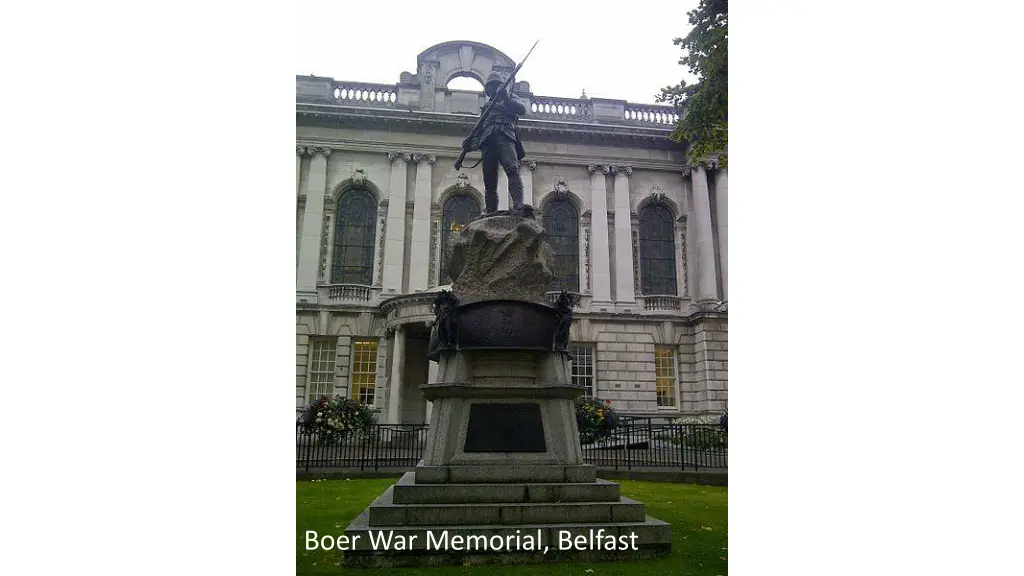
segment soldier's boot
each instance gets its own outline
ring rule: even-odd
[[[489,214],[494,212],[497,210],[498,202],[497,190],[489,190],[485,189],[485,213]]]

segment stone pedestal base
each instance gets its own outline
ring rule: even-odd
[[[643,503],[620,496],[619,484],[598,479],[579,482],[553,481],[469,483],[461,484],[422,484],[416,480],[422,466],[415,472],[407,473],[357,517],[344,532],[353,546],[344,555],[345,567],[380,567],[476,564],[496,564],[639,559],[665,556],[671,553],[671,527],[665,522],[646,516]]]
[[[645,515],[644,504],[621,496],[618,484],[597,479],[594,467],[584,463],[573,402],[584,390],[572,385],[567,352],[574,299],[563,292],[555,308],[547,304],[546,293],[551,288],[553,255],[542,228],[533,220],[501,214],[474,221],[452,238],[449,271],[453,280],[453,294],[441,292],[435,302],[436,321],[431,336],[429,357],[438,361],[437,380],[421,387],[425,399],[433,403],[426,449],[419,465],[379,497],[345,530],[351,544],[343,563],[351,568],[474,563],[517,563],[650,558],[670,554],[671,526]]]

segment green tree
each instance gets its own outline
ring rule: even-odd
[[[689,23],[694,27],[685,37],[673,39],[674,44],[682,47],[686,54],[679,60],[698,80],[690,85],[683,79],[679,84],[663,88],[657,99],[681,107],[682,113],[672,137],[676,142],[686,141],[689,145],[688,156],[691,161],[698,161],[711,153],[718,153],[720,166],[727,166],[726,152],[728,139],[727,118],[728,94],[728,35],[727,20],[728,0],[700,0],[698,7],[688,13]]]

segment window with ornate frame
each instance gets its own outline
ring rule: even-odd
[[[674,231],[674,221],[668,208],[660,204],[651,204],[642,209],[639,215],[639,241],[641,288],[642,293],[646,295],[677,295],[676,261]]]
[[[372,193],[364,189],[356,188],[344,192],[339,199],[335,216],[335,223],[331,272],[331,284],[350,284],[371,285],[373,276],[377,210],[377,204]]]
[[[566,199],[554,199],[545,205],[543,216],[543,224],[548,236],[548,240],[554,254],[555,285],[558,289],[574,292],[580,292],[579,271],[579,214],[572,202]]]
[[[586,390],[585,397],[595,397],[594,368],[594,346],[591,344],[571,344],[569,348],[571,375],[573,385],[582,387]]]
[[[440,274],[440,285],[450,284],[451,280],[447,271],[445,257],[451,236],[460,231],[472,221],[480,216],[481,209],[477,201],[468,194],[455,194],[444,202],[441,229]]]
[[[336,337],[328,338],[313,338],[310,342],[310,349],[307,386],[307,404],[311,404],[321,397],[333,397],[334,389],[336,358]]]
[[[361,403],[372,406],[374,403],[377,372],[377,359],[378,341],[374,339],[355,339],[353,343],[353,350],[350,374],[351,374],[351,398]]]
[[[672,408],[677,407],[677,383],[675,361],[675,351],[673,347],[667,346],[655,346],[656,396],[657,406]]]

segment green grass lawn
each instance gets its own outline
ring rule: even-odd
[[[633,562],[618,562],[555,564],[533,564],[526,566],[462,566],[381,570],[347,569],[341,566],[342,553],[337,551],[305,551],[304,530],[315,530],[319,534],[340,535],[352,520],[372,501],[397,479],[297,481],[297,575],[373,574],[388,573],[403,575],[444,576],[449,575],[472,576],[508,575],[528,573],[536,576],[553,575],[637,575],[710,576],[727,574],[727,488],[624,480],[620,481],[623,495],[644,502],[648,515],[671,523],[673,530],[672,555],[666,558]]]

